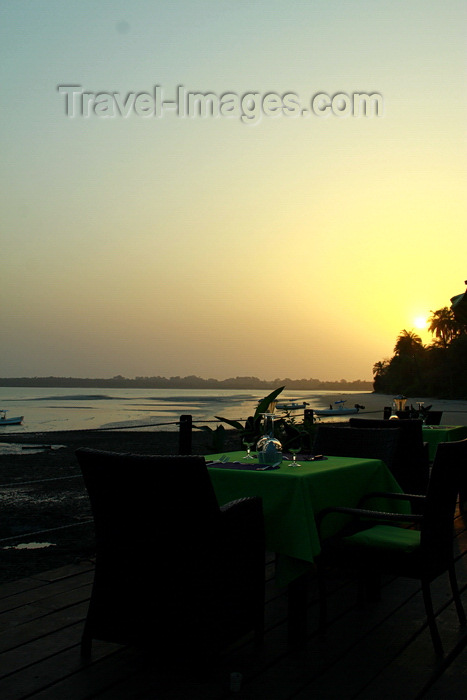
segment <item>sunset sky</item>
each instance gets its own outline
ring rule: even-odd
[[[448,304],[451,296],[464,292],[467,277],[466,116],[466,3],[462,0],[392,0],[186,1],[4,0],[0,3],[1,137],[1,376],[196,376],[222,378],[247,374],[264,378],[371,379],[374,362],[390,357],[401,329],[414,330],[428,343],[432,336],[416,327],[417,320]],[[253,93],[243,115],[226,111],[216,116],[181,116],[169,107],[156,114],[155,85],[165,101],[176,101],[177,91],[238,97]],[[343,115],[345,101],[321,116],[310,109],[313,95],[380,94],[385,110],[378,116]],[[254,111],[270,94],[291,96],[307,113],[274,109],[278,100],[268,97],[269,115]],[[77,97],[70,106],[64,85],[88,94],[85,110]]]

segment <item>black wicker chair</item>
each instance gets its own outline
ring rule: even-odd
[[[350,418],[349,426],[355,428],[394,430],[399,430],[399,440],[395,460],[397,464],[397,471],[401,480],[397,479],[404,492],[424,495],[427,489],[430,469],[429,449],[428,444],[424,443],[422,430],[423,424],[420,419],[397,420],[384,420],[361,418]]]
[[[404,475],[397,474],[397,464],[396,460],[399,438],[399,432],[391,430],[378,430],[351,428],[347,426],[328,424],[321,424],[317,428],[312,450],[314,454],[319,454],[380,459],[384,462],[400,484],[399,478]]]
[[[96,639],[147,648],[157,648],[157,660],[176,659],[179,666],[189,667],[212,660],[221,649],[253,630],[256,641],[262,640],[264,611],[264,530],[261,498],[245,498],[219,508],[203,456],[147,456],[115,453],[83,448],[76,452],[90,500],[94,519],[96,542],[96,568],[91,598],[82,638],[81,650],[84,657],[90,657],[92,640]]]
[[[440,425],[443,413],[443,410],[430,410],[425,414],[424,421],[426,425]]]
[[[369,510],[337,507],[324,509],[318,516],[318,526],[333,513],[345,513],[352,517],[350,524],[335,537],[323,542],[318,571],[320,594],[320,630],[324,630],[326,622],[326,598],[323,569],[325,564],[355,569],[374,592],[380,574],[385,573],[405,577],[420,579],[428,622],[436,654],[444,653],[433,609],[430,585],[435,578],[447,571],[449,575],[453,596],[460,624],[465,625],[466,619],[459,593],[454,565],[453,550],[453,524],[457,495],[467,468],[467,439],[461,441],[439,444],[433,466],[426,496],[401,494],[368,494],[367,498],[379,496],[422,503],[422,514],[402,515]],[[418,530],[401,527],[401,523],[412,523],[418,525]]]

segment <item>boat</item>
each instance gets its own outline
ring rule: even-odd
[[[18,425],[22,423],[24,418],[24,416],[20,416],[9,418],[6,417],[7,410],[1,410],[0,408],[0,426],[7,425]]]
[[[329,408],[325,409],[314,409],[313,414],[319,417],[323,416],[334,417],[350,415],[355,414],[359,412],[359,410],[366,408],[365,407],[355,403],[354,407],[344,407],[345,400],[340,400],[334,402],[336,409],[331,403]]]
[[[278,410],[291,411],[297,410],[304,409],[309,405],[307,402],[298,403],[293,401],[290,402],[278,403],[276,407]]]

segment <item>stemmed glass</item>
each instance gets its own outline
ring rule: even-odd
[[[265,443],[269,440],[274,438],[274,420],[275,416],[273,412],[266,412],[261,414],[264,417],[265,421],[264,429],[265,431],[261,438],[260,437],[257,443],[257,452],[261,451],[264,447]],[[270,419],[270,425],[269,430],[267,426],[268,418]]]
[[[266,420],[270,418],[270,425],[269,432],[261,437],[258,441],[256,446],[258,457],[260,452],[266,454],[275,453],[281,455],[282,451],[282,444],[278,439],[274,437],[274,422],[275,416],[273,412],[262,413]]]
[[[417,401],[418,409],[418,417],[422,419],[422,424],[426,424],[427,415],[423,408],[424,404],[424,402],[423,401],[419,401],[418,403]]]
[[[243,444],[246,448],[247,449],[247,453],[248,454],[244,455],[243,459],[254,459],[254,458],[251,454],[251,449],[254,444],[254,442],[249,442],[245,440],[243,440]]]
[[[300,451],[300,447],[289,447],[289,450],[292,455],[292,461],[293,462],[288,465],[292,467],[298,467],[302,465],[300,464],[296,461],[297,455]]]

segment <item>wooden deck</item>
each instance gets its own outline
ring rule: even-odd
[[[84,562],[0,586],[0,699],[5,700],[84,700],[90,698],[101,700],[220,700],[225,698],[281,700],[336,699],[382,700],[389,699],[465,700],[467,696],[467,629],[459,630],[456,613],[450,597],[447,577],[440,577],[433,588],[441,635],[446,653],[442,662],[434,656],[429,633],[426,627],[421,591],[416,583],[405,579],[386,580],[382,602],[357,610],[355,583],[352,579],[330,576],[329,630],[325,640],[316,634],[317,598],[313,577],[310,581],[307,645],[299,650],[290,650],[287,645],[287,593],[275,587],[273,557],[266,561],[267,594],[265,644],[259,651],[248,639],[224,656],[210,677],[204,681],[183,675],[177,670],[157,669],[157,655],[144,657],[136,651],[94,641],[92,662],[84,663],[80,660],[79,643],[93,576],[93,562]],[[467,533],[462,518],[458,517],[456,523],[457,568],[464,604],[467,609]],[[229,687],[231,671],[243,673],[241,692],[231,693]]]

